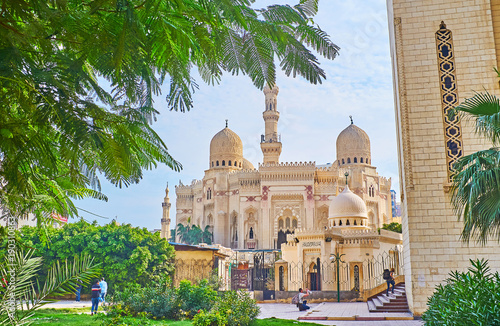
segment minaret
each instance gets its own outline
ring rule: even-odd
[[[271,89],[266,85],[263,91],[265,95],[265,110],[263,113],[263,118],[265,122],[265,134],[261,136],[261,149],[263,153],[263,163],[279,163],[279,158],[282,149],[281,138],[277,132],[277,128],[279,117],[279,113],[277,110],[277,97],[279,89],[276,85]]]
[[[169,197],[169,195],[168,182],[167,185],[165,192],[166,192],[166,196],[164,197],[164,201],[162,204],[163,212],[163,216],[161,220],[161,230],[160,237],[162,238],[166,238],[168,241],[170,238],[170,228],[169,230],[171,220],[170,219],[169,214],[171,205]]]

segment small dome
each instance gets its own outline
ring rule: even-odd
[[[367,164],[371,163],[370,139],[364,130],[351,123],[350,125],[341,132],[337,138],[336,144],[337,152],[337,159],[340,165],[347,164]]]
[[[210,145],[210,163],[211,167],[239,167],[243,160],[243,146],[240,137],[234,132],[227,127],[226,127],[215,135],[212,139]]]
[[[242,168],[246,170],[253,170],[255,169],[252,163],[246,159],[244,157],[243,160],[243,164]]]
[[[356,217],[364,219],[368,219],[367,212],[367,208],[365,203],[362,198],[352,192],[346,184],[345,189],[338,195],[331,200],[329,211],[329,219],[342,218],[351,218]]]

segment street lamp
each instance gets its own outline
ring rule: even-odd
[[[332,263],[337,263],[337,294],[338,302],[340,302],[340,286],[339,267],[340,263],[346,263],[340,258],[346,254],[335,253],[337,254],[331,254],[330,260],[332,260]]]

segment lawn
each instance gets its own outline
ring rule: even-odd
[[[33,325],[41,325],[62,326],[71,325],[86,326],[100,325],[99,316],[91,316],[83,312],[88,312],[88,308],[75,308],[73,309],[41,309],[36,312],[33,318],[34,322]],[[289,326],[303,324],[303,323],[296,320],[287,320],[272,318],[255,320],[252,326]],[[160,321],[152,320],[148,320],[149,325],[181,326],[192,326],[192,321],[170,321],[166,320]],[[137,325],[138,319],[130,318],[131,324]],[[307,323],[307,325],[321,325],[314,323]],[[122,322],[126,322],[129,318],[124,318]]]

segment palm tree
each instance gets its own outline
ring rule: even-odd
[[[500,150],[497,146],[500,142],[500,103],[499,98],[486,92],[476,94],[471,98],[467,99],[452,111],[450,115],[458,114],[461,119],[472,120],[475,125],[475,132],[491,141],[494,147],[465,156],[458,160],[454,166],[456,173],[452,176],[451,201],[455,212],[464,223],[464,227],[461,236],[464,242],[474,239],[484,245],[490,237],[500,240]]]
[[[74,293],[78,284],[86,284],[90,283],[92,279],[98,276],[100,272],[99,264],[94,264],[92,259],[86,256],[82,258],[75,257],[73,262],[66,262],[62,264],[58,262],[52,266],[48,273],[45,283],[41,285],[34,280],[43,263],[41,257],[33,257],[33,252],[31,249],[25,254],[21,249],[7,259],[3,259],[0,263],[0,274],[2,278],[2,285],[0,288],[0,325],[27,325],[31,324],[30,318],[36,309],[50,302],[58,301],[48,297],[61,296],[67,294]]]
[[[175,232],[178,237],[179,235],[179,240],[187,244],[194,244],[202,243],[212,244],[212,234],[210,231],[210,226],[207,225],[202,231],[201,227],[198,225],[191,225],[191,218],[188,218],[186,225],[180,223],[178,224]]]

